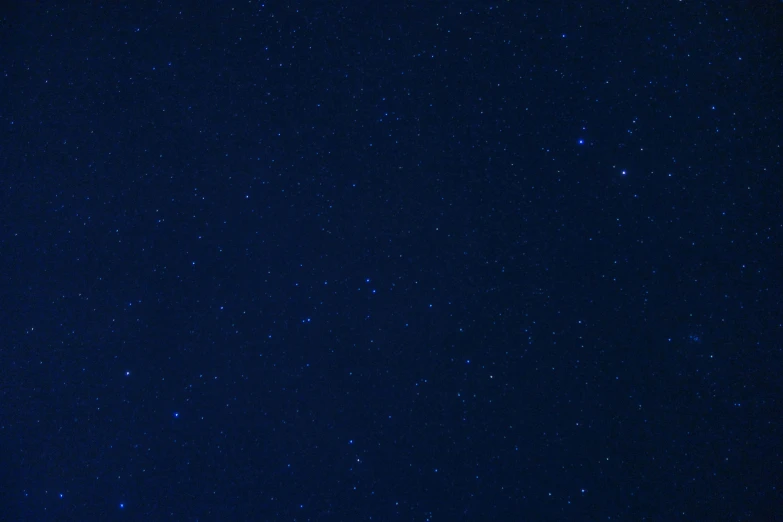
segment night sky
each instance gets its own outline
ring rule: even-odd
[[[781,2],[716,2],[447,2],[169,2],[85,7],[77,3],[20,2],[0,18],[0,521],[563,521],[779,520],[783,509],[783,257]]]

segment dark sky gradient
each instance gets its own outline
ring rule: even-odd
[[[781,2],[707,2],[406,2],[242,2],[103,4],[20,2],[0,19],[0,505],[0,521],[174,520],[179,521],[769,521],[783,511],[783,246]]]

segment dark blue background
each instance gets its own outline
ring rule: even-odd
[[[240,2],[80,6],[70,3],[21,3],[3,15],[0,42],[0,250],[2,258],[0,333],[2,520],[283,520],[310,521],[772,520],[781,509],[781,341],[782,293],[780,4],[749,3],[398,2]]]

